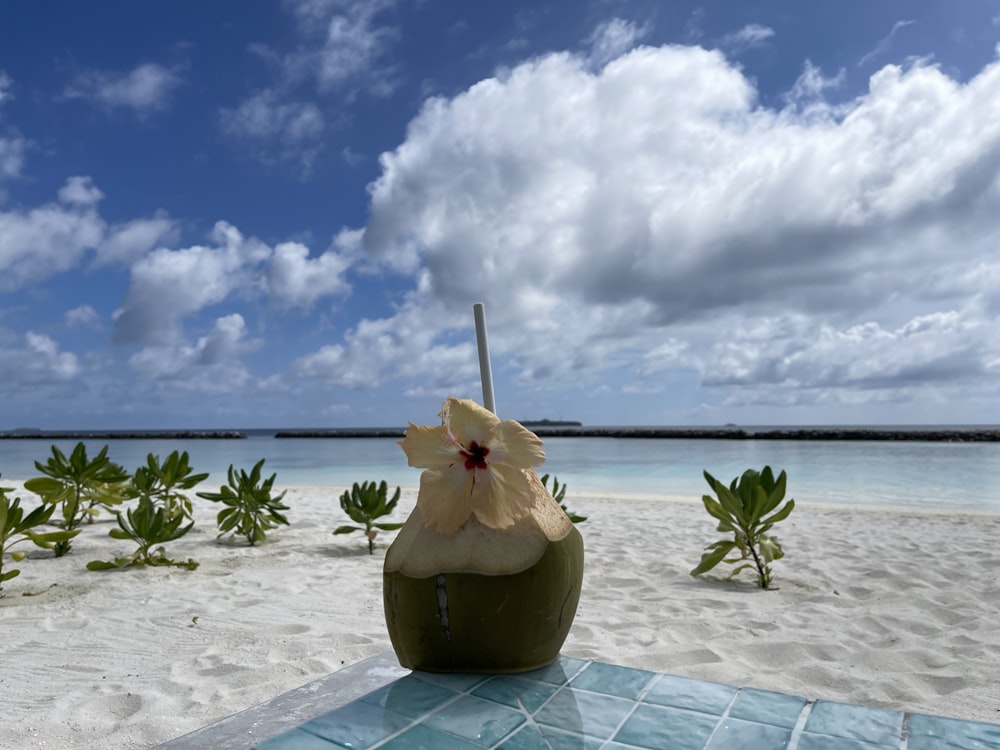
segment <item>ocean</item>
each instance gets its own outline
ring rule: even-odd
[[[768,466],[788,473],[788,495],[798,502],[1000,511],[1000,443],[790,440],[752,440],[588,438],[545,438],[547,460],[538,473],[551,473],[568,487],[566,502],[572,508],[573,493],[633,494],[699,497],[709,491],[702,474],[704,469],[727,483],[746,469]],[[125,439],[86,441],[90,457],[106,444],[110,459],[131,471],[145,463],[148,452],[164,457],[174,450],[188,451],[194,471],[211,473],[206,483],[224,484],[229,465],[248,470],[263,457],[265,477],[277,473],[276,486],[329,486],[337,496],[355,482],[386,480],[392,486],[417,487],[420,471],[408,467],[403,453],[393,438],[273,438],[274,430],[243,430],[248,439],[213,440]],[[47,460],[52,440],[0,440],[0,480],[24,480],[38,475],[33,462]],[[68,454],[77,441],[61,440],[53,442]]]

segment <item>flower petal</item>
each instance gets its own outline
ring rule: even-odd
[[[512,420],[503,420],[494,427],[493,432],[487,444],[490,449],[488,463],[501,463],[521,469],[533,468],[541,465],[546,459],[540,438],[517,422]]]
[[[426,525],[441,533],[450,534],[459,530],[472,516],[472,508],[473,472],[465,470],[463,463],[449,469],[439,470],[429,469],[422,473],[417,503],[421,510]]]
[[[489,469],[476,471],[476,480],[472,489],[471,502],[472,512],[483,525],[496,529],[508,528],[528,514],[535,501],[530,489],[528,478],[520,469],[494,464]]]
[[[408,465],[412,467],[425,468],[437,468],[442,469],[454,463],[460,459],[459,448],[448,438],[444,426],[420,426],[410,423],[403,440],[397,442],[408,456]]]
[[[468,447],[472,441],[482,445],[487,442],[494,426],[500,422],[496,416],[472,400],[464,399],[458,399],[451,397],[444,404],[441,414],[445,428],[464,446]]]

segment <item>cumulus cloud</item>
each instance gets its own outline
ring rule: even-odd
[[[89,305],[82,305],[71,309],[66,312],[64,317],[67,327],[72,329],[79,328],[88,328],[99,329],[101,325],[100,317],[94,308]]]
[[[319,297],[346,294],[350,289],[344,275],[352,263],[347,256],[329,250],[316,258],[309,259],[309,249],[300,243],[288,242],[276,245],[266,278],[266,286],[272,300],[280,306],[308,310]]]
[[[75,176],[67,179],[66,183],[58,192],[59,202],[72,206],[89,207],[95,205],[103,199],[104,195],[93,183],[92,178],[85,176]]]
[[[441,317],[447,317],[440,308],[430,305],[427,309],[408,303],[392,320],[364,320],[344,337],[344,343],[325,346],[316,352],[298,359],[293,367],[299,376],[318,379],[328,384],[353,388],[374,387],[393,377],[398,367],[405,367],[406,376],[420,383],[426,392],[442,395],[452,392],[467,392],[478,378],[478,363],[474,346],[468,342],[451,343],[442,339],[441,332],[449,330],[449,324]],[[467,320],[454,320],[453,327],[468,327]]]
[[[11,292],[54,275],[80,266],[90,251],[95,252],[95,266],[114,262],[128,264],[162,241],[173,241],[176,237],[176,223],[162,212],[149,219],[137,219],[109,227],[96,208],[104,195],[88,176],[74,176],[67,179],[58,192],[58,200],[29,210],[0,211],[0,292]]]
[[[29,370],[37,376],[49,377],[61,380],[70,379],[77,375],[80,369],[76,355],[68,352],[60,352],[57,343],[50,337],[44,334],[39,334],[29,331],[25,337],[28,349],[34,356],[28,364]]]
[[[165,212],[159,211],[151,218],[137,219],[111,226],[104,239],[97,248],[96,266],[114,263],[130,265],[157,247],[175,243],[179,236],[179,228],[177,222],[169,217]]]
[[[28,210],[0,211],[0,292],[9,292],[77,266],[88,250],[98,247],[104,236],[105,224],[95,210],[95,202],[99,200],[100,192],[87,178],[69,178],[59,193],[60,201]]]
[[[209,305],[219,303],[233,292],[253,285],[253,267],[268,258],[271,249],[253,238],[247,239],[234,227],[224,222],[217,222],[211,236],[215,246],[197,245],[177,250],[158,248],[132,265],[130,284],[125,301],[115,320],[114,337],[117,343],[170,345],[177,342],[181,334],[179,326],[183,318]]]
[[[266,293],[278,307],[307,308],[322,296],[347,294],[349,287],[344,277],[351,264],[332,250],[316,258],[308,259],[308,248],[297,243],[283,243],[274,249],[257,239],[244,237],[237,228],[225,222],[217,222],[211,234],[212,245],[196,245],[180,249],[158,248],[140,258],[131,268],[131,280],[122,308],[116,312],[114,338],[117,343],[159,347],[178,347],[184,340],[183,321],[205,308],[239,296],[247,298]]]
[[[665,340],[696,358],[673,366],[698,368],[706,383],[815,388],[856,381],[887,388],[924,369],[953,379],[959,370],[981,374],[995,370],[997,353],[978,337],[995,328],[994,290],[970,268],[992,264],[1000,234],[1000,121],[988,112],[1000,95],[1000,64],[993,62],[964,84],[931,65],[887,66],[872,76],[868,90],[848,104],[826,105],[822,91],[836,83],[807,66],[797,95],[783,110],[761,106],[753,82],[719,52],[685,47],[641,48],[622,55],[596,72],[583,57],[555,53],[530,61],[448,99],[432,98],[410,124],[405,142],[381,157],[382,175],[370,186],[371,206],[362,244],[377,261],[416,278],[411,306],[443,311],[424,320],[423,345],[447,342],[476,300],[487,300],[495,330],[517,333],[493,335],[499,355],[525,379],[543,384],[621,366]],[[380,332],[409,324],[411,312],[383,321],[367,321],[349,336],[347,344],[299,362],[305,372],[328,372],[338,382],[362,382],[350,369],[351,341],[368,341],[379,353],[384,372],[406,373],[411,351]],[[931,321],[960,308],[964,325],[947,329],[953,369],[930,357],[932,339],[905,333],[907,321]],[[800,318],[782,369],[772,360],[745,363],[740,355],[775,339],[772,324]],[[832,341],[843,355],[863,358],[874,371],[832,367],[824,380],[795,373],[819,367],[819,351],[800,348],[807,342]],[[925,352],[909,363],[899,359],[902,351]]]
[[[184,389],[205,392],[222,392],[243,387],[253,378],[240,360],[243,354],[258,347],[260,342],[247,341],[245,321],[242,316],[234,313],[217,319],[209,333],[198,338],[194,345],[179,344],[145,347],[129,359],[129,367],[148,381],[171,381]]]
[[[170,97],[183,81],[177,70],[154,63],[144,63],[127,72],[113,71],[86,71],[78,74],[64,92],[65,97],[91,101],[110,109],[125,109],[140,117],[144,117],[166,109],[170,103]]]

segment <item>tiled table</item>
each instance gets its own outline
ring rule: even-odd
[[[1000,726],[819,700],[811,701],[785,694],[731,686],[597,662],[562,657],[546,669],[514,676],[448,675],[408,672],[372,691],[258,743],[257,750],[339,750],[343,748],[383,748],[393,750],[729,750],[994,750],[1000,747]],[[162,746],[166,750],[223,745],[198,742]]]

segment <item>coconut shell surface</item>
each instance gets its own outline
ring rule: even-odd
[[[542,555],[531,566],[510,574],[486,574],[466,572],[444,572],[422,577],[412,577],[397,569],[384,571],[384,606],[390,638],[402,667],[424,671],[510,673],[542,668],[556,659],[572,624],[579,601],[583,569],[583,539],[573,525],[561,539],[546,541]]]

